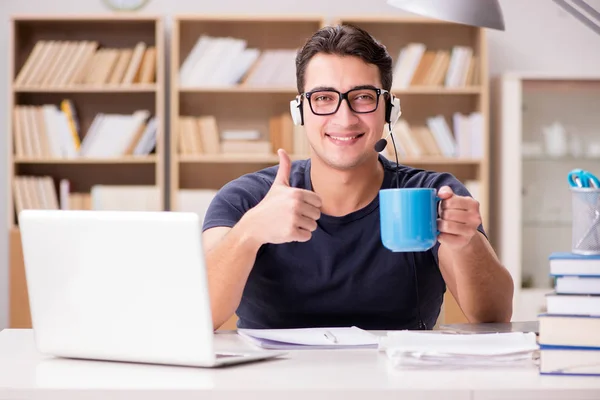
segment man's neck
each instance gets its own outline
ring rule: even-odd
[[[384,168],[376,157],[355,168],[346,170],[338,170],[326,164],[317,157],[312,157],[311,162],[311,169],[310,173],[313,190],[321,197],[322,203],[321,212],[326,215],[337,216],[343,216],[367,206],[378,194],[384,177]]]

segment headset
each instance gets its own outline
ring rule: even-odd
[[[401,115],[401,110],[400,99],[389,93],[389,100],[386,100],[385,121],[388,126],[388,131],[387,135],[375,144],[374,149],[377,153],[384,150],[387,144],[387,137],[390,135],[394,149],[396,163],[396,167],[397,183],[398,189],[400,184],[400,173],[398,156],[393,133],[393,127],[396,123]],[[290,101],[290,111],[294,125],[304,125],[302,101],[302,96],[298,95],[294,100]],[[416,261],[413,253],[411,253],[413,265],[414,281],[416,294],[418,325],[418,330],[426,330],[428,329],[421,316],[416,265]]]

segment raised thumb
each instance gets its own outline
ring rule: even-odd
[[[291,168],[291,162],[289,157],[283,148],[278,150],[279,160],[279,166],[276,177],[275,176],[274,184],[277,184],[289,186],[289,179]]]

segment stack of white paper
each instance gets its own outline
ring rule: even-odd
[[[531,363],[535,352],[538,348],[535,334],[518,332],[482,334],[449,334],[429,332],[398,331],[400,332],[388,332],[387,336],[381,339],[378,350],[385,351],[391,362],[396,366],[449,366],[454,368],[464,366],[488,366],[511,365],[518,363]]]

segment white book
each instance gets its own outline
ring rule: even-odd
[[[596,295],[578,295],[556,294],[548,294],[546,297],[547,313],[557,315],[569,315],[592,316],[600,316],[600,296]]]
[[[396,83],[399,81],[404,61],[404,60],[407,56],[408,50],[408,46],[404,46],[400,51],[395,65],[393,71],[393,86],[396,86]]]
[[[59,185],[59,195],[60,209],[63,210],[69,210],[70,208],[69,196],[70,194],[70,181],[66,179],[61,179]]]
[[[45,133],[46,131],[51,156],[58,158],[62,157],[61,138],[59,123],[57,119],[57,115],[59,111],[57,106],[50,104],[41,106],[43,107],[43,111],[45,127]]]
[[[462,113],[457,112],[453,114],[453,126],[454,134],[457,146],[457,156],[466,158],[472,156],[471,146],[472,142],[471,121],[470,117],[462,114]]]
[[[63,156],[67,158],[73,158],[78,155],[78,151],[75,143],[72,136],[67,115],[62,110],[56,109],[57,128],[60,134],[61,146]]]
[[[212,39],[210,36],[205,35],[201,35],[192,49],[182,64],[179,71],[179,84],[183,87],[192,86],[191,81],[192,73],[204,53],[210,44]]]
[[[484,155],[484,119],[483,115],[479,112],[474,112],[470,114],[468,124],[470,125],[471,139],[471,157],[478,159],[482,158]]]
[[[133,151],[133,155],[148,155],[152,151],[156,144],[158,123],[156,117],[151,117],[146,126],[145,130],[140,139],[136,145]]]
[[[442,153],[446,157],[454,157],[456,153],[454,141],[445,121],[444,116],[439,116],[427,118],[426,122],[436,141]]]
[[[457,77],[459,72],[461,55],[462,49],[460,46],[454,46],[452,49],[451,56],[448,68],[445,77],[444,83],[445,87],[458,87],[457,81]]]
[[[267,86],[271,84],[271,79],[278,67],[278,55],[277,50],[264,50],[261,57],[259,60],[259,63],[247,82],[248,85],[259,86]]]
[[[246,48],[243,52],[239,54],[237,58],[234,62],[224,82],[224,85],[233,85],[239,83],[241,80],[247,73],[252,66],[258,59],[260,55],[260,50],[253,48]]]
[[[218,64],[219,59],[219,55],[223,48],[222,44],[225,40],[225,38],[217,37],[210,37],[208,45],[193,69],[190,74],[189,85],[193,87],[205,86],[209,82],[206,78]]]
[[[401,88],[406,88],[410,86],[410,83],[417,68],[426,49],[425,45],[421,43],[412,43],[408,45],[406,57],[404,57],[398,76],[394,78],[395,82],[394,87]]]
[[[259,140],[261,137],[260,131],[248,129],[244,130],[234,129],[228,129],[221,131],[220,136],[221,140]]]
[[[219,86],[226,85],[230,79],[229,77],[235,69],[235,65],[240,55],[244,52],[246,45],[246,41],[241,39],[232,38],[228,38],[228,43],[223,45],[224,48],[221,54],[220,60],[217,64],[216,67],[210,77],[209,84],[211,86]]]
[[[85,157],[89,156],[91,149],[100,129],[101,124],[103,123],[105,114],[103,113],[98,113],[94,118],[83,139],[80,146],[79,153],[80,157]]]

